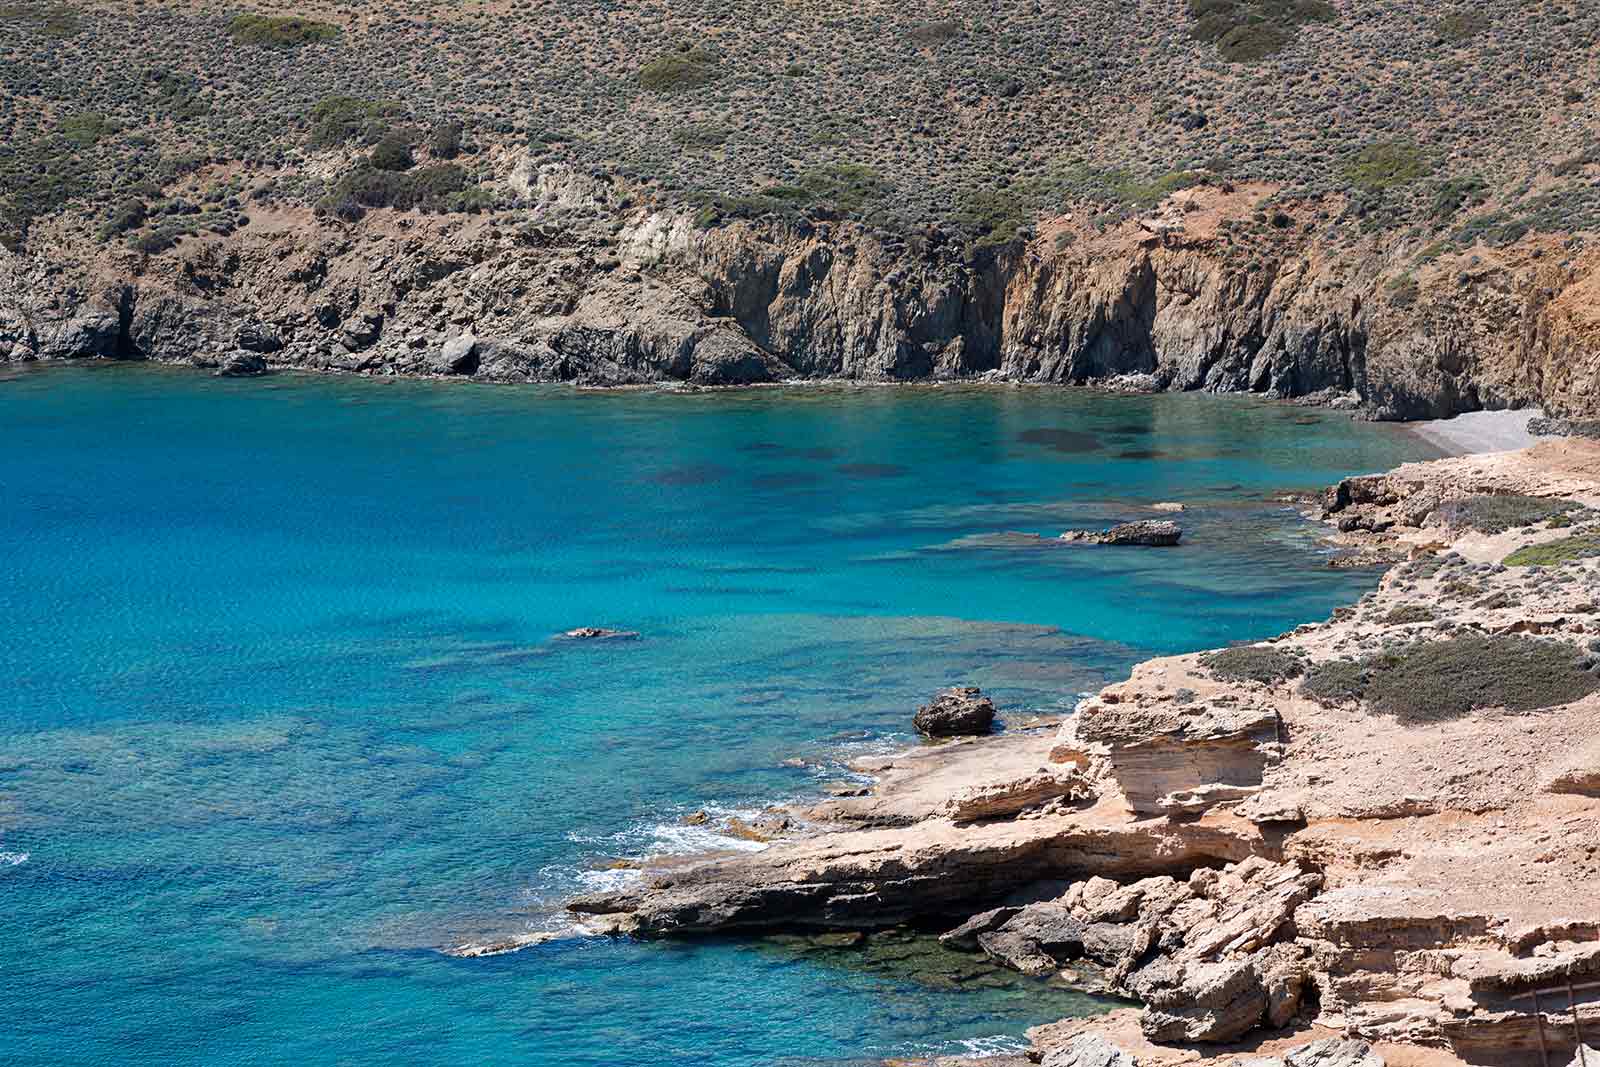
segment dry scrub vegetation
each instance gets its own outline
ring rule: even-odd
[[[1432,252],[1600,226],[1600,133],[1596,5],[1575,0],[1525,0],[1489,6],[1458,0],[1205,0],[955,3],[699,0],[418,0],[384,5],[263,3],[224,9],[160,0],[3,1],[0,15],[0,240],[17,245],[34,219],[69,206],[94,219],[104,235],[154,250],[191,233],[231,231],[260,200],[319,206],[325,217],[353,219],[372,207],[449,211],[495,208],[491,149],[514,148],[618,176],[646,197],[697,204],[704,226],[738,215],[851,216],[890,230],[942,223],[989,243],[1027,235],[1038,218],[1080,203],[1106,219],[1141,211],[1184,185],[1262,180],[1280,187],[1279,201],[1315,204],[1302,225],[1326,242],[1345,242],[1367,231],[1404,229],[1436,237]],[[1265,204],[1261,230],[1292,223]]]

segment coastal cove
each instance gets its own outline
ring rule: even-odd
[[[558,925],[563,900],[626,880],[615,859],[748,845],[712,833],[722,818],[821,793],[850,757],[905,748],[912,710],[943,684],[980,684],[1010,723],[1064,712],[1144,659],[1276,635],[1355,599],[1377,583],[1377,571],[1328,569],[1319,528],[1278,497],[1438,453],[1405,429],[1285,404],[1207,395],[1116,396],[1084,390],[963,386],[616,393],[283,374],[242,381],[153,366],[75,364],[22,370],[0,379],[0,416],[13,457],[0,471],[5,562],[0,563],[1,675],[16,680],[0,733],[0,890],[11,905],[0,933],[0,1036],[8,1062],[29,1065],[108,1057],[127,1064],[501,1061],[555,1067],[614,1064],[619,1048],[652,1065],[824,1064],[1018,1047],[1024,1028],[1101,1006],[1030,982],[974,989],[836,951],[802,952],[784,943],[560,941],[501,958],[451,960],[440,947]],[[1163,501],[1184,503],[1182,546],[1151,551],[1055,544],[1055,533],[1147,517]],[[579,625],[638,631],[638,640],[575,643],[555,636]]]

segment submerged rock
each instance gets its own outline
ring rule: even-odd
[[[629,640],[638,639],[640,635],[637,631],[610,629],[598,627],[580,627],[562,633],[560,637],[571,640]]]
[[[1069,531],[1059,535],[1062,541],[1093,544],[1162,547],[1178,545],[1182,532],[1181,527],[1172,520],[1139,520],[1114,526],[1100,532],[1080,530]]]
[[[919,708],[912,722],[918,732],[930,737],[976,736],[990,733],[996,711],[993,702],[976,687],[954,687],[937,693],[932,702]]]

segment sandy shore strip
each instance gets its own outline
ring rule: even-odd
[[[1429,420],[1407,424],[1413,432],[1441,449],[1449,456],[1518,450],[1532,445],[1540,439],[1529,432],[1527,423],[1544,414],[1540,408],[1526,408],[1515,410],[1483,411],[1466,413],[1449,419]]]

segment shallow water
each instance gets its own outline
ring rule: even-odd
[[[563,895],[622,877],[606,860],[716,841],[678,820],[700,806],[730,812],[815,793],[850,753],[904,744],[911,710],[938,685],[964,681],[990,689],[1011,719],[1062,709],[1144,656],[1277,633],[1358,595],[1375,575],[1321,568],[1312,530],[1268,495],[1432,453],[1403,431],[1291,407],[1221,397],[1122,397],[1048,389],[802,389],[673,396],[284,376],[241,382],[142,366],[68,366],[0,380],[1,677],[8,679],[0,738],[0,1041],[9,1064],[445,1063],[806,1065],[1012,1043],[1028,1025],[1094,1004],[1026,983],[959,991],[919,970],[773,944],[558,942],[498,959],[450,960],[432,949],[457,940],[549,925]],[[995,538],[1149,516],[1142,503],[1184,500],[1185,546],[1167,551],[1116,550]],[[639,630],[637,642],[575,643],[550,638],[579,624]]]

